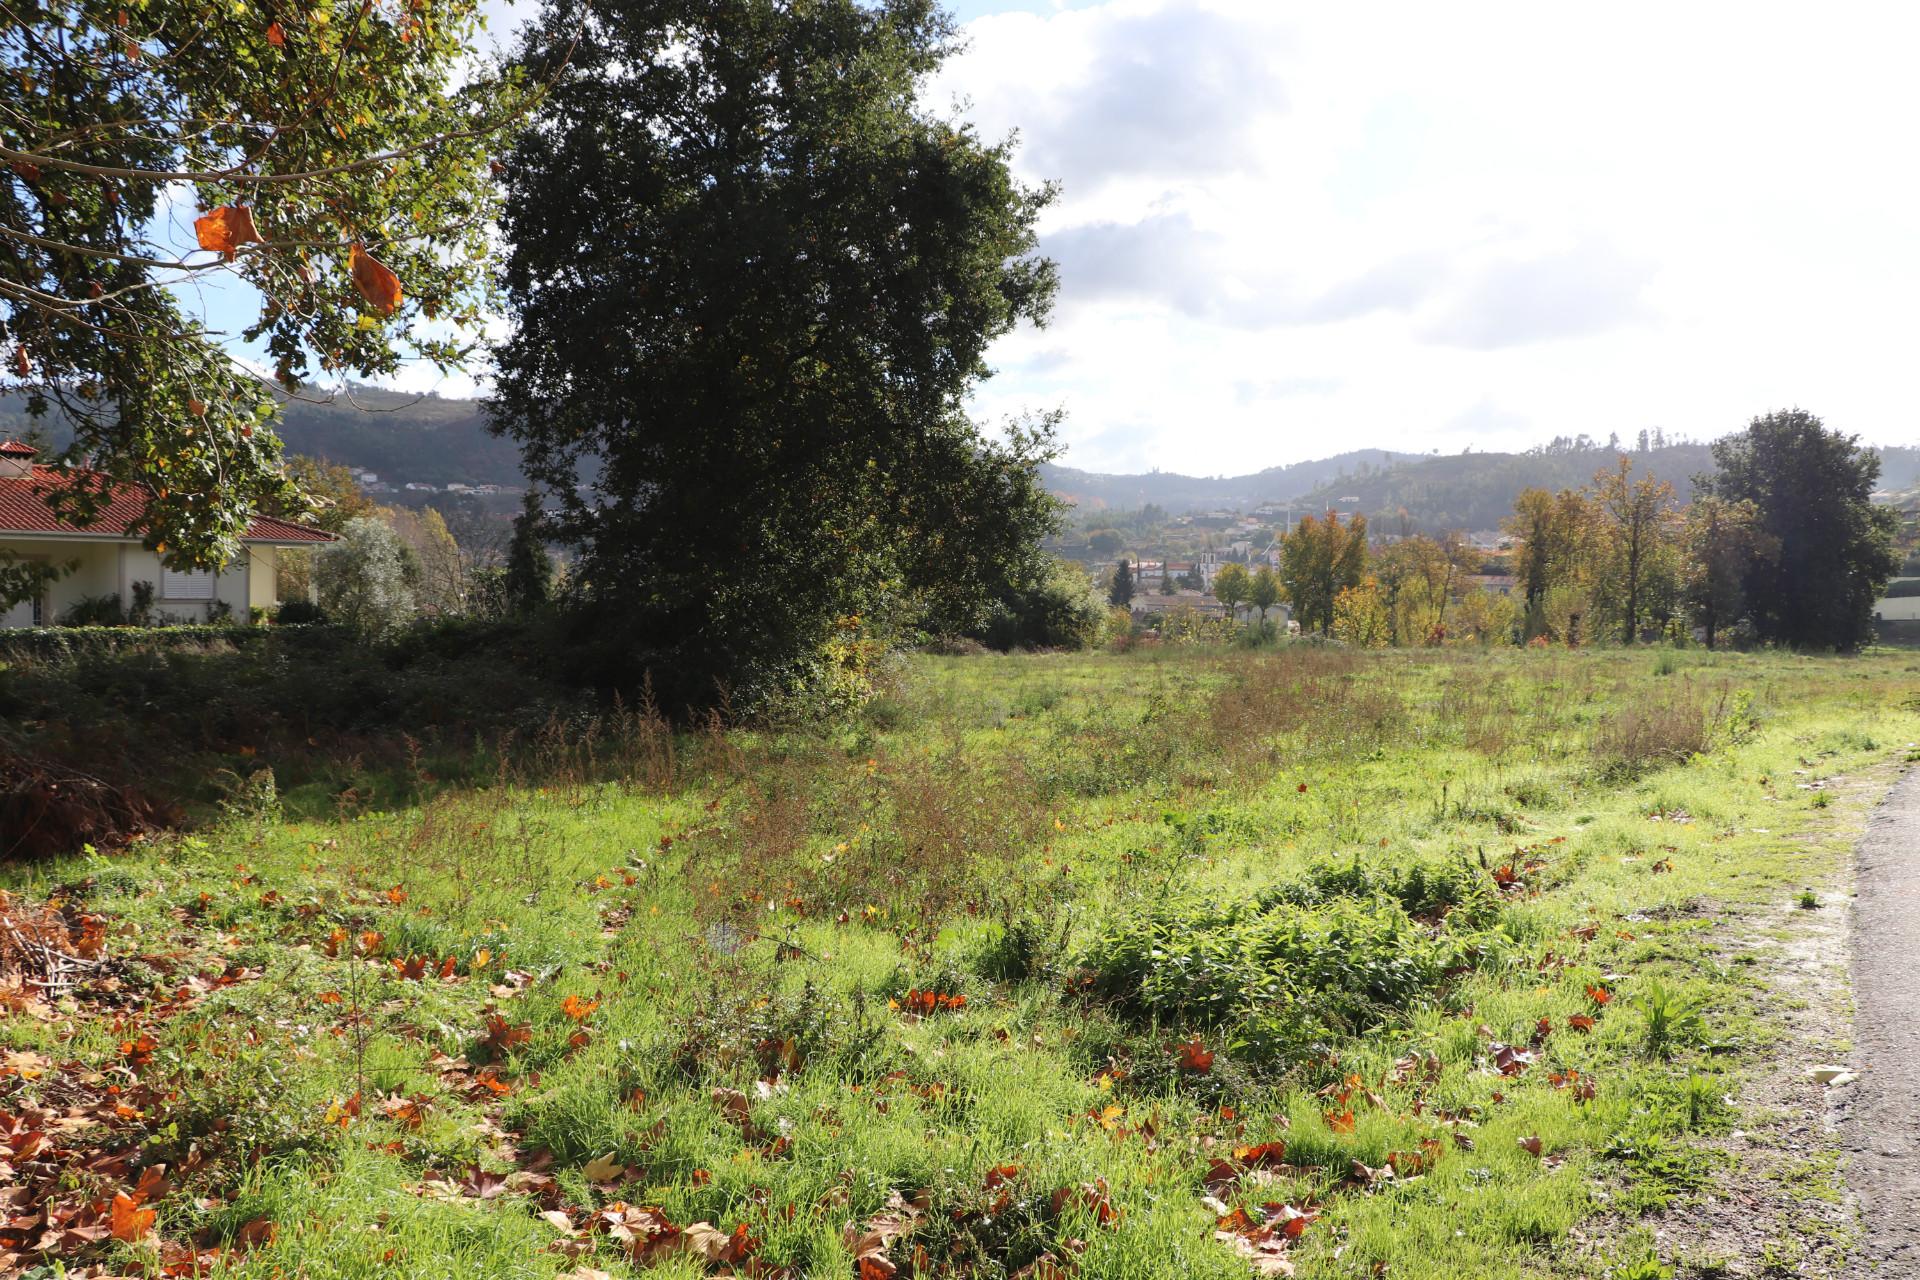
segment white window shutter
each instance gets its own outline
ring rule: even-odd
[[[162,568],[160,599],[172,601],[205,601],[214,599],[214,574],[205,570],[179,571]]]

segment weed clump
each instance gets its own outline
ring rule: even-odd
[[[1287,1066],[1324,1052],[1337,1037],[1359,1033],[1438,1003],[1450,977],[1468,964],[1468,946],[1448,929],[1424,929],[1396,898],[1333,896],[1313,906],[1278,900],[1228,906],[1194,901],[1157,904],[1112,924],[1085,957],[1088,990],[1137,1023],[1224,1029],[1235,1052],[1253,1064]]]
[[[1338,898],[1362,900],[1385,898],[1397,902],[1409,917],[1428,922],[1452,919],[1478,927],[1490,926],[1498,918],[1502,904],[1491,877],[1463,857],[1448,862],[1417,861],[1384,867],[1368,866],[1357,854],[1349,860],[1324,859],[1311,865],[1301,879],[1270,889],[1258,899],[1264,908],[1277,905],[1316,906]]]
[[[1680,684],[1664,686],[1658,692],[1640,692],[1599,721],[1592,740],[1591,752],[1602,776],[1615,781],[1629,780],[1665,766],[1679,763],[1712,749],[1715,727],[1723,718],[1708,703],[1697,688],[1684,680]]]

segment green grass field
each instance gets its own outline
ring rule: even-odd
[[[805,733],[632,734],[591,762],[560,756],[399,810],[288,823],[263,785],[197,833],[5,872],[17,920],[48,903],[84,960],[47,1000],[17,989],[0,1033],[4,1264],[46,1274],[289,1277],[808,1276],[1369,1277],[1665,1276],[1640,1221],[1714,1176],[1700,1139],[1730,1125],[1728,1081],[1766,1051],[1765,974],[1713,961],[1710,931],[1732,905],[1793,902],[1833,873],[1839,812],[1822,781],[1917,756],[1920,662],[1911,652],[1831,659],[1668,652],[1420,651],[1368,655],[1298,645],[1275,652],[1167,650],[1116,655],[912,658],[857,720]]]

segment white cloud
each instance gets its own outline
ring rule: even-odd
[[[966,97],[968,115],[991,135],[1021,129],[1023,175],[1064,182],[1043,226],[1043,247],[1062,263],[1063,289],[1054,326],[1003,341],[978,406],[989,417],[1024,406],[1065,405],[1071,463],[1093,467],[1153,465],[1212,473],[1265,466],[1365,444],[1414,451],[1525,446],[1552,434],[1632,432],[1650,424],[1703,437],[1736,428],[1753,414],[1795,402],[1882,443],[1920,439],[1905,371],[1914,334],[1910,299],[1920,293],[1920,244],[1907,227],[1920,185],[1904,161],[1920,88],[1903,63],[1920,32],[1920,11],[1901,6],[1623,5],[1605,13],[1535,4],[1280,6],[1261,0],[1107,0],[1049,13],[991,13],[968,24],[973,46],[929,88],[930,105]]]
[[[1644,264],[1625,259],[1604,241],[1590,241],[1562,251],[1525,259],[1503,258],[1485,265],[1421,330],[1422,336],[1439,343],[1483,350],[1600,333],[1650,316],[1643,296],[1650,272]]]

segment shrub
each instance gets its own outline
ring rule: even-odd
[[[990,608],[984,622],[971,636],[993,649],[1082,649],[1097,643],[1108,625],[1108,608],[1104,595],[1080,566],[1057,560],[1032,584],[1005,593]]]
[[[262,629],[247,626],[182,625],[165,627],[93,626],[0,630],[0,661],[19,666],[64,665],[85,658],[117,654],[177,651],[202,652],[255,645],[265,637]]]
[[[407,547],[397,533],[383,521],[372,517],[355,517],[342,529],[339,541],[318,552],[313,571],[320,604],[330,617],[364,634],[379,635],[394,631],[414,614],[414,595],[410,580]]]
[[[274,615],[274,621],[277,625],[284,626],[322,624],[328,620],[325,610],[312,601],[301,599],[282,601]]]
[[[59,625],[68,627],[83,626],[123,626],[128,622],[118,594],[106,594],[99,596],[85,596],[74,602],[59,618]]]
[[[1501,901],[1489,876],[1462,856],[1449,863],[1419,861],[1386,867],[1367,866],[1357,854],[1349,860],[1325,859],[1311,865],[1302,879],[1268,891],[1258,899],[1265,906],[1284,904],[1312,907],[1336,898],[1368,899],[1385,898],[1397,902],[1408,915],[1418,920],[1437,920],[1451,916],[1478,926],[1491,924],[1500,912]]]
[[[1313,907],[1282,902],[1225,907],[1200,902],[1159,902],[1111,925],[1084,959],[1094,993],[1114,1002],[1122,1014],[1150,1023],[1224,1028],[1248,1060],[1283,1064],[1321,1053],[1336,1036],[1360,1032],[1437,1002],[1450,970],[1466,961],[1465,949],[1449,931],[1424,931],[1395,900],[1337,897]]]

